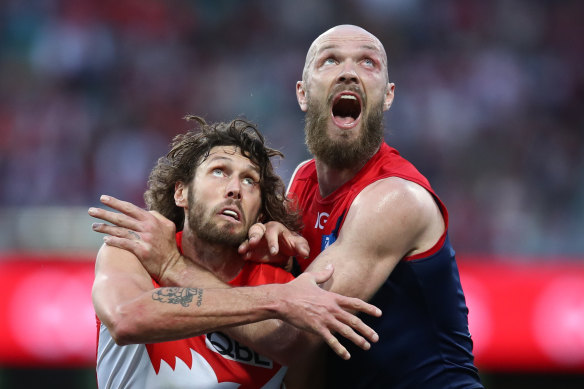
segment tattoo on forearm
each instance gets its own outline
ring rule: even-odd
[[[171,287],[166,287],[164,288],[160,288],[155,290],[152,295],[152,300],[158,301],[162,303],[175,304],[179,304],[184,307],[188,307],[191,302],[196,295],[196,305],[200,307],[202,305],[203,297],[203,288],[193,288]]]

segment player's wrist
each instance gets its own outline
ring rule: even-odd
[[[285,316],[285,308],[284,299],[286,298],[285,293],[285,284],[267,284],[254,287],[254,289],[257,293],[258,304],[256,306],[260,307],[265,313],[267,319],[283,319]]]

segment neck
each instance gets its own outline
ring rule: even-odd
[[[323,162],[316,159],[315,162],[320,193],[323,198],[328,196],[348,181],[352,179],[359,171],[365,165],[366,161],[355,166],[354,167],[341,169],[331,167]]]
[[[379,150],[381,146],[381,143],[371,154],[364,158],[359,162],[353,164],[355,165],[345,168],[336,168],[315,157],[315,161],[318,183],[320,193],[323,198],[331,194],[347,182],[357,175],[357,174]]]
[[[182,242],[183,254],[189,259],[210,271],[223,282],[228,282],[236,277],[244,266],[244,261],[237,252],[237,249],[219,244],[212,244],[200,240],[186,225],[182,235]]]

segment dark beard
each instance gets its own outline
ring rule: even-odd
[[[236,233],[232,231],[227,227],[222,227],[210,220],[205,213],[205,207],[195,199],[194,188],[188,192],[189,215],[188,220],[188,224],[192,232],[201,240],[213,245],[221,245],[229,247],[236,248],[247,238],[248,228],[245,228],[241,231]],[[241,217],[244,218],[243,212],[240,210]],[[217,212],[214,209],[211,215]]]
[[[383,141],[383,100],[378,106],[374,107],[369,112],[363,111],[363,127],[360,135],[355,141],[343,140],[330,140],[326,133],[327,122],[331,113],[329,105],[320,104],[308,98],[308,107],[305,120],[305,139],[308,149],[315,158],[323,162],[330,167],[338,169],[350,168],[363,163],[373,156]]]

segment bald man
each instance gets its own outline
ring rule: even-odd
[[[306,115],[305,126],[306,142],[314,159],[301,163],[292,177],[288,194],[302,210],[304,228],[301,232],[310,244],[310,257],[300,260],[301,270],[318,270],[330,263],[335,266],[335,275],[324,286],[327,290],[365,300],[379,307],[385,314],[379,318],[363,318],[379,335],[379,340],[366,353],[347,345],[352,358],[346,361],[331,354],[327,356],[326,383],[329,388],[482,388],[472,353],[472,342],[468,327],[467,310],[453,249],[448,238],[448,212],[425,178],[393,148],[384,143],[383,113],[391,107],[395,94],[395,85],[389,81],[386,51],[381,42],[372,34],[357,26],[341,25],[326,31],[313,42],[308,52],[301,80],[296,85],[297,101]],[[290,371],[291,376],[305,374],[308,368],[304,365]]]

